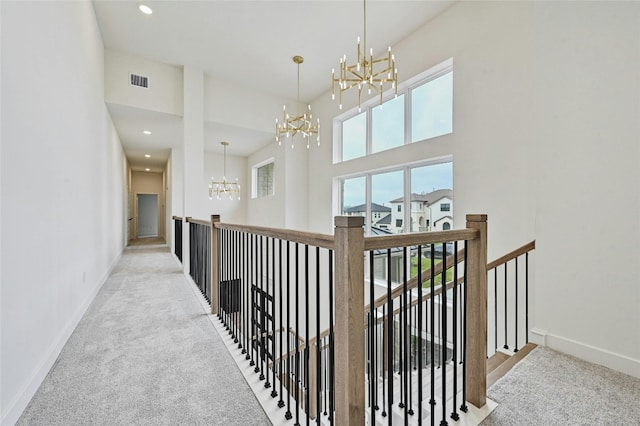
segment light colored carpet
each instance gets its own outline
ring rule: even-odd
[[[208,318],[196,294],[182,273],[180,264],[169,252],[168,248],[159,246],[139,246],[126,250],[116,268],[101,290],[64,348],[54,366],[18,422],[21,425],[269,425],[269,421]]]
[[[640,425],[640,379],[636,378],[539,346],[513,368],[509,373],[495,383],[488,391],[488,397],[499,404],[495,411],[481,423],[482,426],[507,425],[618,425],[625,426]]]

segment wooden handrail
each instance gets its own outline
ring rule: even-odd
[[[187,223],[191,223],[198,224],[206,226],[211,226],[211,222],[209,221],[191,218],[192,217],[187,217],[186,220]]]
[[[183,218],[179,216],[174,216],[176,215],[172,216],[172,219],[175,220],[183,220]]]
[[[371,236],[365,237],[365,251],[402,247],[432,244],[446,243],[464,240],[473,240],[478,238],[479,232],[474,229],[459,229],[459,230],[413,233],[378,236]]]
[[[487,265],[487,270],[493,269],[498,266],[500,266],[505,263],[516,258],[523,254],[535,249],[535,240],[530,242],[495,260],[491,262]]]
[[[334,236],[325,234],[313,233],[291,230],[280,229],[256,226],[252,226],[223,223],[219,223],[215,227],[222,229],[232,230],[270,237],[285,241],[289,241],[329,249],[334,249]]]

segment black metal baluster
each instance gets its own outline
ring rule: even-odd
[[[446,295],[447,291],[447,265],[446,261],[447,255],[447,243],[442,243],[443,254],[442,255],[443,259],[442,260],[441,288],[440,309],[442,313],[442,320],[440,324],[442,330],[441,334],[442,336],[440,350],[442,355],[441,359],[442,371],[442,390],[441,394],[442,408],[442,419],[439,425],[444,426],[448,425],[447,419],[446,408],[447,395],[446,392],[446,365],[447,343],[447,312],[446,308],[447,304],[447,299]]]
[[[387,380],[387,376],[385,373],[385,360],[387,361],[386,368],[388,369],[389,348],[388,331],[387,318],[386,314],[387,306],[386,304],[382,305],[383,311],[383,317],[382,348],[383,346],[382,353],[383,357],[382,362],[382,395],[383,399],[382,404],[382,411],[381,415],[383,418],[387,416],[386,410],[387,404],[386,392],[387,390],[386,384]]]
[[[505,342],[503,348],[505,349],[509,349],[507,342],[507,337],[508,315],[508,311],[507,284],[508,286],[507,279],[507,262],[504,265],[504,335],[504,340]]]
[[[392,424],[393,416],[393,387],[394,359],[393,355],[394,339],[393,326],[394,322],[393,317],[393,305],[391,279],[391,249],[387,249],[387,285],[386,292],[387,290],[388,322],[388,331],[387,329],[389,346],[387,349],[388,364],[387,379],[388,409],[389,415],[388,424]]]
[[[311,392],[309,380],[310,341],[309,328],[309,312],[310,308],[309,301],[309,291],[310,287],[309,270],[309,246],[305,243],[305,260],[304,258],[305,264],[304,266],[305,270],[305,344],[304,355],[305,401],[306,423],[309,426],[310,416],[310,392]]]
[[[259,324],[258,329],[258,340],[259,368],[257,365],[256,368],[260,373],[259,380],[265,380],[264,369],[264,359],[265,351],[264,342],[265,338],[264,334],[265,326],[265,309],[264,284],[263,279],[264,275],[263,254],[263,236],[259,235],[256,247],[258,262],[258,268],[257,283],[259,283],[258,310],[258,320]]]
[[[467,313],[468,309],[467,296],[467,282],[468,270],[467,266],[468,262],[468,247],[467,240],[465,240],[464,255],[464,265],[463,272],[464,276],[463,283],[463,327],[461,331],[462,336],[462,362],[463,368],[462,401],[462,405],[460,406],[460,410],[465,413],[469,410],[466,404],[466,373],[467,365],[466,361],[467,347]]]
[[[435,324],[435,244],[430,244],[430,299],[429,303],[430,311],[430,328],[431,332],[430,347],[430,400],[429,402],[431,407],[430,412],[430,424],[433,426],[435,423],[435,407],[436,403],[435,398]]]
[[[498,318],[497,314],[498,308],[497,306],[498,302],[498,296],[497,289],[498,283],[497,279],[498,271],[497,267],[493,269],[494,273],[494,333],[495,353],[498,349]]]
[[[459,416],[457,412],[457,395],[458,391],[457,376],[458,365],[457,362],[457,349],[458,345],[457,326],[458,328],[457,319],[458,311],[457,313],[458,283],[458,242],[455,240],[454,245],[453,284],[452,305],[453,305],[452,320],[453,321],[452,328],[453,337],[452,335],[453,349],[452,357],[453,375],[453,405],[452,403],[453,410],[450,417],[455,421],[459,421]]]
[[[278,408],[283,408],[285,404],[282,398],[283,392],[283,383],[284,379],[283,374],[283,336],[287,336],[283,328],[283,311],[282,307],[283,301],[282,297],[283,287],[283,278],[282,273],[283,269],[282,254],[282,240],[278,239],[278,268],[279,298],[279,345],[278,368],[280,394],[280,398],[278,402]]]
[[[407,273],[407,247],[403,247],[403,291],[401,301],[401,323],[402,346],[400,347],[403,354],[401,358],[401,366],[402,376],[401,389],[403,386],[403,393],[401,390],[401,399],[400,408],[404,408],[404,422],[406,426],[408,422],[407,396],[409,390],[408,387],[408,374],[410,374],[408,367],[407,359],[409,355],[408,348],[408,329],[407,312],[410,301],[408,304]]]
[[[529,295],[529,272],[528,274],[529,266],[529,255],[528,251],[525,255],[525,317],[526,339],[526,343],[530,342],[529,341],[529,305],[528,301]]]
[[[518,259],[516,256],[515,261],[515,338],[514,353],[518,351]]]
[[[422,309],[422,290],[423,286],[422,271],[422,246],[418,246],[417,250],[418,262],[417,261],[418,267],[417,298],[418,301],[417,306],[417,326],[418,342],[417,340],[418,351],[417,355],[418,359],[418,425],[422,425],[423,407],[422,408],[423,392],[423,361],[422,356],[423,352],[422,335],[423,316]]]
[[[375,341],[374,337],[377,319],[374,315],[375,303],[375,292],[374,283],[375,279],[374,274],[374,258],[373,253],[371,250],[369,253],[369,305],[369,350],[370,354],[369,359],[370,363],[369,368],[369,393],[371,417],[371,424],[375,424],[375,407],[377,402],[375,400],[376,377],[375,368]]]
[[[335,364],[334,339],[334,291],[333,293],[334,277],[333,250],[329,250],[328,256],[329,270],[329,362],[330,366],[329,379],[329,389],[330,393],[329,402],[329,420],[331,425],[334,425],[334,416],[333,412],[335,405],[335,374],[334,370]]]
[[[300,376],[300,365],[299,342],[299,290],[300,286],[299,273],[299,243],[295,243],[295,321],[295,378],[296,376],[295,385],[295,393],[296,409],[295,416],[296,418],[295,425],[299,426],[299,415],[300,393],[300,387],[301,383]]]
[[[412,403],[412,364],[414,361],[412,355],[413,330],[412,325],[412,317],[413,315],[411,290],[408,290],[407,295],[408,300],[406,310],[407,308],[407,320],[408,322],[406,338],[407,344],[407,352],[406,356],[407,360],[407,365],[406,372],[408,383],[408,387],[405,399],[407,400],[408,408],[407,412],[410,416],[414,414]],[[409,250],[409,257],[407,257],[407,249],[405,246],[404,251],[405,256],[404,281],[406,282],[411,278],[409,275],[411,263]]]
[[[252,284],[251,309],[252,326],[251,327],[252,331],[251,342],[251,357],[252,357],[250,365],[255,365],[254,372],[259,373],[259,368],[256,363],[257,363],[258,347],[259,343],[257,333],[257,323],[258,319],[256,317],[257,313],[258,295],[257,267],[258,262],[257,255],[257,236],[253,233],[251,236],[251,253],[252,261],[251,280]],[[255,359],[254,356],[254,351],[255,353]]]
[[[251,304],[250,306],[251,296],[251,281],[249,273],[249,266],[251,262],[249,262],[250,253],[249,252],[249,235],[245,232],[242,233],[242,245],[243,259],[245,259],[244,265],[243,282],[242,288],[244,293],[242,297],[242,301],[244,306],[244,320],[242,325],[244,330],[244,346],[241,352],[245,355],[245,359],[249,359],[249,352],[251,349],[249,337],[250,312]]]
[[[239,300],[236,300],[240,291],[240,265],[242,258],[240,251],[240,234],[238,231],[234,231],[233,235],[234,245],[236,256],[234,264],[233,283],[233,290],[231,293],[231,305],[233,308],[233,319],[234,329],[233,342],[238,344],[238,337],[240,334],[240,315]],[[242,343],[237,346],[242,348]]]
[[[320,422],[321,406],[321,380],[322,376],[321,367],[321,363],[322,359],[320,350],[321,346],[320,326],[321,316],[320,273],[320,248],[316,246],[316,399],[315,397],[316,405],[316,419],[318,423]]]
[[[291,407],[291,394],[292,392],[291,385],[293,381],[291,375],[291,359],[290,336],[291,325],[290,320],[291,320],[290,311],[290,292],[291,294],[290,277],[291,260],[290,249],[290,242],[286,241],[287,261],[287,272],[286,279],[287,293],[286,302],[287,306],[286,310],[287,316],[287,328],[285,332],[287,346],[286,344],[287,362],[287,373],[286,378],[288,386],[287,399],[287,410],[284,417],[288,420],[292,419]]]
[[[269,356],[269,335],[270,331],[273,331],[274,320],[273,313],[273,298],[269,297],[270,293],[269,286],[269,272],[270,274],[269,265],[269,237],[266,237],[266,243],[264,249],[266,272],[263,269],[263,279],[266,279],[264,298],[265,303],[263,315],[265,326],[263,330],[265,343],[263,351],[266,365],[266,375],[265,373],[266,380],[264,386],[266,388],[270,388],[271,384],[269,380],[269,372],[268,368]],[[269,306],[269,300],[271,300],[271,318],[272,330],[269,330],[268,324]],[[271,337],[274,337],[272,333]]]

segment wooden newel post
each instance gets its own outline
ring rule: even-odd
[[[364,342],[365,332],[363,320],[364,316],[364,217],[337,216],[335,220],[335,325],[334,329],[335,355],[335,421],[337,425],[362,425],[365,421],[365,369]]]
[[[466,215],[467,222],[466,227],[479,230],[479,238],[468,241],[467,272],[467,286],[468,328],[465,333],[467,342],[467,366],[466,370],[467,378],[467,401],[480,409],[486,404],[486,369],[487,345],[487,214]]]
[[[211,245],[210,249],[211,259],[210,281],[211,287],[211,314],[218,314],[219,302],[219,267],[218,263],[220,257],[218,251],[219,244],[218,243],[218,235],[219,229],[217,226],[220,221],[220,215],[211,215],[211,224],[210,228],[211,236],[210,241]]]

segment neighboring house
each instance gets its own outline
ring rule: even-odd
[[[371,206],[371,214],[372,218],[371,223],[372,226],[379,226],[384,229],[389,229],[390,218],[391,214],[391,208],[380,204],[372,203]],[[362,204],[360,205],[351,207],[344,209],[344,214],[348,216],[359,216],[366,217],[366,204]]]
[[[419,194],[415,193],[411,193],[411,210],[410,214],[411,220],[410,229],[405,227],[404,197],[398,198],[391,201],[391,219],[390,230],[395,233],[399,233],[407,231],[412,232],[443,230],[451,229],[453,224],[453,191],[450,189],[440,189],[432,192]]]

